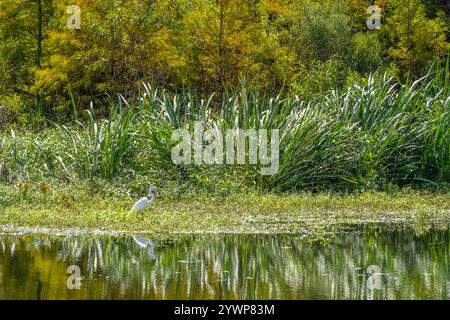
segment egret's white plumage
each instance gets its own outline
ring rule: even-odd
[[[142,210],[149,205],[153,203],[154,199],[155,198],[151,198],[150,200],[146,197],[142,197],[141,199],[136,202],[133,206],[133,209],[138,212]]]
[[[146,207],[153,203],[155,199],[155,196],[153,192],[152,191],[152,187],[149,188],[148,197],[143,197],[134,204],[132,208],[128,214],[128,216],[134,211],[139,212],[143,210]]]

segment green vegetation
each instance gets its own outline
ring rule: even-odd
[[[410,211],[420,207],[421,213],[413,219],[444,221],[448,213],[450,174],[450,117],[449,8],[434,0],[392,0],[374,1],[382,10],[381,29],[369,30],[366,25],[367,9],[372,1],[348,0],[241,1],[165,0],[161,1],[51,0],[3,0],[0,7],[0,223],[20,225],[162,231],[298,231],[312,215],[318,215],[317,228],[338,221],[347,222],[386,218],[390,211],[394,220],[411,217]],[[280,134],[280,160],[278,172],[272,176],[260,176],[260,165],[175,165],[170,158],[173,148],[172,133],[181,127],[192,130],[195,121],[223,133],[228,129],[278,129]],[[125,219],[122,212],[146,192],[150,183],[161,190],[158,202],[143,222]],[[81,8],[81,29],[67,29],[65,8],[74,3]],[[406,188],[410,191],[400,197],[401,206],[396,207],[396,195]],[[368,202],[364,201],[367,191],[373,198]]]
[[[426,192],[401,191],[388,193],[372,192],[342,196],[329,194],[309,194],[283,195],[247,193],[219,197],[215,196],[180,197],[171,190],[167,190],[158,195],[156,202],[141,214],[136,214],[127,218],[127,213],[136,198],[131,196],[109,196],[102,194],[102,190],[88,185],[50,186],[45,192],[41,185],[32,186],[26,191],[19,192],[7,186],[0,186],[0,223],[2,232],[8,231],[12,227],[15,233],[22,226],[26,227],[23,232],[59,232],[64,234],[67,230],[80,229],[89,232],[97,230],[117,233],[138,232],[155,233],[162,236],[175,233],[207,232],[260,233],[295,233],[311,239],[319,239],[327,236],[328,232],[335,232],[350,223],[368,223],[383,222],[394,227],[400,223],[414,226],[418,232],[434,229],[447,229],[450,216],[450,195],[446,193],[439,194]]]
[[[250,232],[298,232],[305,229],[308,234],[317,236],[339,223],[374,221],[417,223],[422,226],[447,226],[450,200],[448,190],[450,167],[449,145],[450,106],[448,77],[448,68],[434,72],[410,84],[401,85],[380,75],[371,76],[366,85],[353,87],[341,92],[334,91],[307,105],[298,99],[262,96],[245,87],[225,98],[220,112],[209,112],[211,99],[203,100],[188,94],[173,95],[146,87],[146,91],[139,97],[128,101],[122,97],[115,103],[107,120],[95,118],[93,110],[88,111],[89,121],[62,125],[57,124],[36,133],[12,130],[4,136],[1,147],[0,178],[0,224],[31,226],[160,232],[215,231]],[[202,121],[204,126],[224,130],[228,128],[279,128],[281,133],[279,173],[270,177],[262,177],[253,165],[174,165],[170,157],[172,148],[171,133],[178,127],[192,127],[194,121]],[[137,197],[145,193],[150,182],[160,188],[160,197],[143,217],[126,219],[126,214]],[[404,193],[400,190],[406,186],[434,190],[435,194],[413,191]],[[322,194],[331,190],[335,195]],[[279,193],[269,195],[267,191]]]
[[[158,1],[124,0],[2,0],[0,6],[0,127],[7,125],[27,125],[39,129],[50,120],[63,122],[78,118],[93,100],[99,116],[108,116],[108,96],[120,93],[129,98],[137,95],[142,81],[151,83],[153,87],[167,88],[173,91],[189,90],[205,96],[217,91],[213,106],[220,106],[221,96],[229,85],[235,87],[245,80],[252,90],[268,92],[273,95],[281,91],[309,101],[334,88],[343,88],[364,81],[369,74],[381,69],[403,81],[421,78],[436,56],[443,62],[449,48],[449,7],[441,0],[261,0],[254,1],[204,0],[162,0]],[[367,9],[373,3],[381,8],[381,29],[369,30],[366,25]],[[69,29],[66,23],[71,14],[65,13],[68,5],[78,5],[81,11],[81,29]],[[70,102],[77,101],[76,107]]]
[[[3,136],[1,149],[0,176],[4,183],[25,187],[31,183],[49,183],[53,181],[77,184],[81,180],[97,185],[102,178],[114,192],[143,194],[150,182],[163,189],[172,189],[184,194],[231,194],[240,190],[279,191],[340,191],[387,190],[408,185],[436,188],[448,186],[450,179],[450,92],[448,64],[443,70],[438,65],[435,70],[419,80],[401,85],[381,74],[370,75],[366,85],[355,85],[344,91],[333,91],[308,104],[295,97],[283,99],[260,94],[244,87],[240,91],[227,93],[220,110],[211,113],[212,97],[205,101],[189,93],[173,95],[167,92],[154,90],[148,86],[141,96],[127,100],[121,96],[113,105],[108,119],[97,119],[92,108],[88,113],[88,121],[65,125],[55,124],[36,133],[11,131]],[[222,132],[230,128],[278,129],[280,133],[280,164],[278,172],[272,176],[261,176],[256,165],[175,165],[171,159],[171,152],[178,141],[171,141],[172,134],[176,128],[193,128],[194,121],[202,121],[204,128],[214,128]]]

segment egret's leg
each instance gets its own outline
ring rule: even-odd
[[[130,218],[128,217],[133,213],[134,209],[133,207],[128,213],[127,212],[126,218]]]

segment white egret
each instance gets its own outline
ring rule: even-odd
[[[143,197],[135,203],[130,211],[127,216],[128,216],[134,211],[139,212],[143,210],[146,207],[154,202],[155,198],[155,196],[153,192],[152,191],[152,187],[149,188],[148,197]]]

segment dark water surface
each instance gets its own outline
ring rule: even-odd
[[[450,299],[450,231],[435,231],[419,235],[410,230],[377,230],[354,227],[331,237],[328,241],[312,242],[290,235],[198,235],[180,236],[172,240],[160,240],[153,238],[151,242],[141,237],[125,237],[0,235],[0,299],[251,299]],[[77,277],[79,270],[81,278],[77,289]]]

